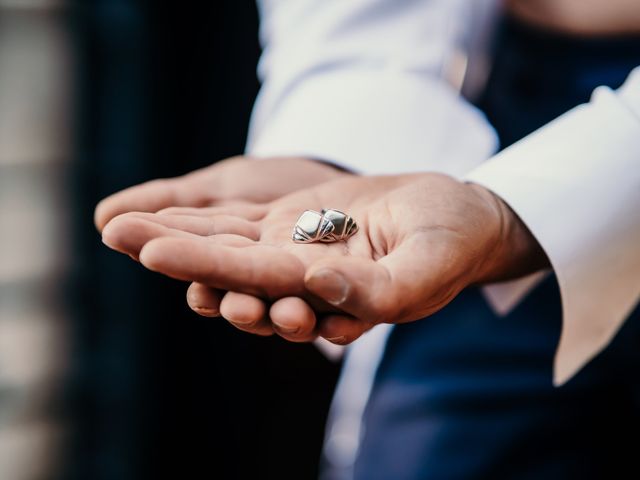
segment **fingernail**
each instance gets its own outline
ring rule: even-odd
[[[244,322],[235,321],[228,319],[230,318],[222,317],[226,320],[231,324],[238,328],[243,329],[251,329],[255,327],[257,323],[257,322],[252,321]]]
[[[274,322],[273,324],[276,328],[279,331],[286,334],[294,334],[298,332],[299,332],[300,328],[299,326],[285,326]]]
[[[200,315],[208,317],[215,317],[220,316],[220,312],[218,310],[206,307],[202,307],[194,306],[192,307],[191,307],[194,311]]]
[[[337,344],[341,344],[345,343],[346,339],[346,336],[338,336],[340,337],[336,337],[326,338],[327,341]]]
[[[113,248],[113,243],[109,238],[109,231],[108,229],[105,233],[104,229],[101,236],[101,240],[103,244],[110,248]]]
[[[349,285],[344,277],[336,271],[329,269],[321,269],[312,275],[307,282],[308,289],[329,303],[335,306],[339,306],[346,301],[349,291]]]

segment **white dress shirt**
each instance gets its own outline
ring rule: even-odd
[[[575,109],[492,158],[497,148],[496,134],[486,120],[458,91],[464,77],[466,93],[480,89],[487,68],[482,39],[487,37],[495,7],[494,0],[264,0],[259,2],[263,52],[258,71],[263,84],[252,115],[247,153],[254,156],[297,155],[331,161],[353,171],[368,174],[391,174],[416,171],[438,171],[484,185],[505,200],[526,224],[547,253],[559,282],[563,308],[563,330],[555,361],[554,383],[561,384],[608,344],[640,296],[640,69],[630,76],[624,87],[616,92],[603,88],[596,91],[590,104]],[[380,325],[361,338],[350,349],[332,407],[324,454],[347,472],[357,450],[359,423],[390,326]],[[485,288],[486,298],[497,313],[507,313],[542,278],[540,273],[522,279]]]
[[[502,152],[471,172],[466,179],[483,185],[503,198],[527,225],[547,254],[558,280],[562,300],[563,326],[554,366],[554,384],[561,385],[608,344],[637,303],[640,295],[640,68],[636,68],[618,92],[602,86],[595,91],[589,104],[577,107]],[[489,286],[486,290],[497,289],[501,286]]]

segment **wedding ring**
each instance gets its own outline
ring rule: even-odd
[[[358,231],[358,227],[353,218],[340,211],[333,209],[323,209],[320,213],[312,210],[306,210],[298,219],[294,227],[292,235],[292,240],[297,243],[310,243],[319,242],[330,243],[347,240]]]

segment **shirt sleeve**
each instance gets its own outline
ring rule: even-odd
[[[493,154],[498,146],[495,133],[482,114],[461,96],[458,88],[464,74],[468,32],[479,4],[491,5],[492,0],[419,0],[408,2],[393,0],[264,0],[259,2],[263,51],[258,70],[262,86],[255,104],[250,124],[247,154],[258,157],[290,155],[311,157],[335,163],[351,171],[370,174],[399,173],[430,170],[461,176]]]
[[[562,384],[608,344],[637,303],[640,295],[640,68],[636,68],[619,91],[601,87],[595,91],[589,104],[577,107],[494,157],[467,175],[466,179],[484,186],[500,196],[522,219],[547,253],[558,280],[562,300],[563,326],[554,366],[554,384]],[[501,295],[518,294],[521,282],[498,286]],[[530,277],[522,282],[532,282]]]

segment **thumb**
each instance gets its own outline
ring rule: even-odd
[[[447,276],[442,270],[443,262],[429,252],[425,245],[421,246],[409,241],[378,261],[369,258],[349,257],[329,257],[312,264],[307,270],[305,277],[305,286],[310,292],[343,311],[369,323],[397,323],[419,319],[434,312],[443,306],[442,298],[446,298],[445,304],[455,295],[446,295],[449,290]]]

